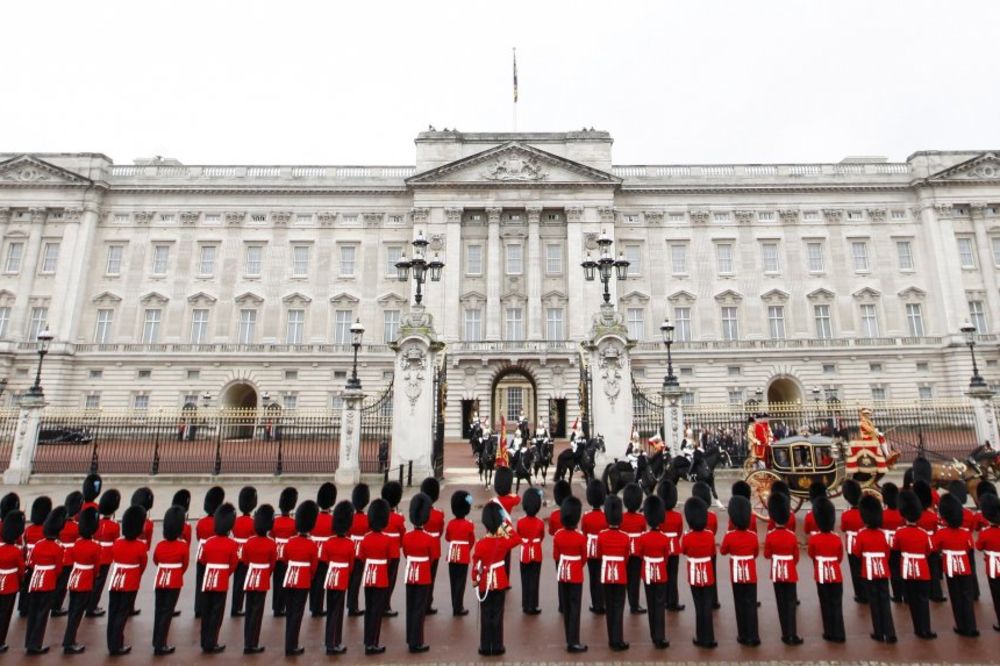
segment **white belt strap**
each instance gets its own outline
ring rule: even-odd
[[[597,545],[598,535],[594,534],[586,534],[587,544],[587,557],[590,559],[596,559],[597,555]]]
[[[441,535],[441,532],[428,532],[426,533],[435,538],[440,539]]]
[[[901,552],[902,562],[901,575],[904,580],[909,580],[916,579],[919,574],[919,563],[925,559],[925,555],[921,554]]]
[[[0,575],[11,575],[16,574],[18,573],[18,569],[14,568],[15,569],[0,569]]]
[[[360,557],[361,544],[365,536],[350,535],[350,540],[354,543],[355,549],[355,556]]]
[[[415,584],[419,576],[418,567],[417,565],[422,563],[429,562],[430,558],[425,556],[409,556],[406,558],[405,577],[405,582]]]
[[[773,581],[779,578],[784,579],[790,576],[789,568],[789,563],[793,561],[794,557],[790,555],[772,555],[771,570],[771,576]]]
[[[968,557],[967,551],[953,550],[943,550],[942,553],[945,557],[946,571],[947,577],[952,577],[960,575],[966,575],[969,573],[966,568],[964,558]]]
[[[244,581],[243,589],[246,591],[253,587],[257,587],[265,577],[264,572],[269,570],[271,565],[267,563],[248,563],[248,569]]]
[[[822,584],[833,582],[836,577],[836,565],[839,558],[827,556],[817,556],[815,559],[818,566],[818,582]]]
[[[1000,578],[1000,551],[983,551],[988,563],[988,576],[991,578]]]
[[[664,557],[655,557],[643,556],[643,562],[645,569],[645,575],[646,581],[651,583],[660,582],[658,573],[659,569],[658,565],[665,562]]]
[[[882,578],[886,577],[885,561],[886,557],[884,553],[867,552],[862,554],[864,558],[869,576],[867,577],[871,580],[878,578]]]
[[[849,554],[853,554],[854,544],[858,533],[855,531],[846,530],[845,532],[847,551]]]
[[[110,583],[110,589],[114,590],[117,586],[124,584],[124,571],[139,568],[140,564],[124,564],[116,562],[112,562],[108,579]]]
[[[711,557],[704,557],[694,558],[688,557],[689,577],[689,582],[696,584],[708,584],[708,570],[703,566],[711,563]]]
[[[324,584],[324,589],[330,589],[331,585],[335,586],[339,584],[339,577],[342,570],[348,568],[349,564],[344,562],[329,562]]]
[[[209,587],[213,586],[219,581],[219,571],[225,570],[229,571],[229,566],[225,564],[213,563],[207,563],[205,566],[205,570],[202,585],[202,592],[207,591]]]
[[[311,563],[306,561],[288,561],[287,567],[283,581],[283,587],[288,587],[290,582],[298,580],[298,569],[311,567]]]
[[[33,568],[32,577],[29,586],[29,591],[34,590],[41,585],[44,577],[44,572],[55,570],[55,565],[35,565]]]
[[[747,583],[751,582],[750,567],[749,563],[755,559],[753,555],[746,555],[740,556],[732,555],[730,559],[732,578],[732,583]]]
[[[469,541],[450,541],[449,544],[449,552],[448,557],[449,561],[453,561],[459,557],[461,552],[461,547],[470,545]]]
[[[618,573],[618,567],[616,566],[608,567],[609,564],[623,563],[626,559],[621,556],[603,556],[602,561],[602,583],[616,583],[621,582]]]
[[[576,562],[581,560],[581,556],[569,555],[561,555],[558,562],[557,569],[557,581],[562,582],[569,582],[571,575],[571,562]]]
[[[373,585],[376,581],[378,566],[385,566],[388,564],[388,560],[384,559],[366,559],[363,574],[363,585]]]

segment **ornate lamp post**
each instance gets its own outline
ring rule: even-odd
[[[28,394],[32,396],[39,397],[43,397],[43,390],[40,383],[40,377],[44,358],[47,353],[53,337],[47,325],[37,336],[38,346],[38,354],[39,358],[34,385],[29,389]]]
[[[593,281],[597,275],[604,286],[603,299],[604,304],[611,304],[609,285],[613,270],[619,282],[627,279],[627,270],[630,263],[624,257],[622,252],[616,260],[612,255],[611,248],[613,241],[603,230],[597,241],[599,249],[599,255],[596,260],[588,253],[587,257],[581,265],[583,267],[586,281]]]
[[[975,346],[975,340],[976,326],[967,320],[961,325],[960,330],[964,336],[970,351],[973,369],[973,374],[970,380],[970,389],[983,389],[987,387],[985,379],[980,375],[974,350]]]
[[[202,403],[202,407],[205,409],[209,408],[211,401],[212,396],[210,392],[206,391],[201,396]]]
[[[357,374],[357,365],[358,351],[361,345],[365,329],[359,319],[351,325],[350,329],[353,351],[353,359],[352,374],[346,385],[347,389],[361,390],[361,383]],[[417,302],[420,303],[420,282],[418,278]]]
[[[407,259],[405,253],[395,264],[398,280],[403,282],[407,281],[411,268],[417,287],[415,297],[416,305],[422,305],[422,285],[429,279],[434,282],[439,282],[444,264],[435,252],[434,256],[429,262],[425,256],[429,242],[420,230],[416,238],[412,242],[414,250],[412,259]]]
[[[678,387],[679,383],[673,371],[671,349],[674,339],[674,335],[675,327],[669,318],[665,318],[660,327],[660,329],[667,351],[667,363],[668,361],[667,373],[664,378],[663,385],[664,389]]]

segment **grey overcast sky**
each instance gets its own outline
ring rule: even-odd
[[[920,149],[1000,148],[999,1],[666,2],[510,0],[444,2],[148,1],[3,2],[0,11],[5,57],[0,69],[0,151],[98,151],[121,163],[152,154],[175,157],[186,163],[412,164],[415,133],[431,125],[469,131],[510,131],[512,123],[511,46],[517,46],[519,82],[518,130],[555,131],[592,127],[612,132],[615,163],[836,161],[848,155],[883,155],[897,161]]]

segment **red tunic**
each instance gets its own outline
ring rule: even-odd
[[[231,575],[235,570],[239,560],[237,555],[238,545],[229,537],[216,535],[202,541],[198,561],[206,566],[202,586],[202,592],[226,592],[229,588],[229,580]]]
[[[517,543],[516,539],[493,536],[487,536],[477,541],[473,549],[471,564],[471,577],[473,584],[477,587],[479,595],[485,596],[489,591],[509,589],[510,585],[504,563],[505,557]]]
[[[521,500],[519,496],[515,494],[507,494],[509,495],[495,497],[495,500],[499,502],[507,513],[509,518],[512,517],[514,508],[520,504]]]
[[[148,550],[149,546],[152,544],[154,527],[153,521],[151,519],[147,518],[144,523],[143,531],[138,540],[144,543]]]
[[[440,540],[445,528],[445,517],[444,512],[436,508],[432,508],[429,519],[424,526],[424,531],[431,535],[431,536]]]
[[[588,539],[583,533],[577,530],[560,529],[553,537],[553,555],[557,568],[557,582],[583,584],[583,568],[584,562],[587,557]]]
[[[790,513],[789,519],[784,527],[789,530],[794,534],[796,529],[797,521],[795,513]],[[767,532],[770,532],[776,529],[777,526],[773,519],[769,518],[767,526]],[[755,514],[751,514],[752,516]]]
[[[310,537],[320,546],[324,542],[333,535],[332,524],[332,513],[329,511],[320,511],[317,516],[317,520],[313,529],[310,533]]]
[[[18,592],[21,580],[25,572],[25,563],[23,549],[16,545],[0,543],[0,595],[6,595]]]
[[[984,552],[984,560],[987,576],[992,579],[1000,579],[1000,526],[992,525],[983,530],[980,534],[976,542],[976,549]]]
[[[190,545],[192,542],[192,528],[189,522],[185,522],[182,527],[182,533],[181,538],[186,544]]]
[[[884,534],[881,530],[864,528],[859,532],[854,540],[854,548],[853,555],[861,558],[862,570],[862,577],[868,580],[888,579],[889,575],[889,560],[890,548]]]
[[[665,534],[671,540],[671,547],[670,556],[676,556],[679,552],[680,538],[683,532],[683,517],[680,512],[674,510],[666,511],[664,520],[659,527],[659,530]]]
[[[255,535],[249,539],[242,549],[241,561],[247,566],[247,572],[244,583],[244,591],[265,592],[270,590],[271,575],[277,560],[277,547],[274,541],[270,538]]]
[[[930,538],[923,529],[912,525],[907,525],[896,530],[892,543],[892,549],[901,553],[901,575],[904,580],[920,580],[925,581],[930,580],[930,573],[927,561],[927,555],[931,553],[933,549]]]
[[[41,539],[33,544],[28,561],[28,566],[32,568],[32,575],[29,585],[29,592],[42,591],[53,591],[56,587],[56,582],[63,569],[63,549],[56,540],[48,539]]]
[[[797,565],[800,555],[799,546],[794,532],[786,528],[779,527],[768,533],[764,543],[764,557],[771,560],[771,578],[773,582],[792,583],[798,582]]]
[[[732,583],[745,584],[757,584],[756,558],[759,553],[759,541],[756,533],[748,530],[731,530],[723,538],[719,550],[721,554],[730,556],[730,579]]]
[[[756,534],[757,530],[757,521],[756,514],[751,512],[750,517],[750,521],[748,529],[751,532]],[[736,529],[730,518],[727,523],[727,532],[732,531]]]
[[[687,557],[689,584],[694,587],[703,587],[712,586],[715,582],[715,576],[711,558],[715,555],[715,542],[714,535],[709,529],[687,532],[681,539],[680,552]]]
[[[561,510],[558,508],[548,516],[548,532],[550,536],[554,536],[563,527],[561,519]]]
[[[153,562],[157,567],[154,585],[155,589],[182,589],[184,576],[189,565],[190,555],[190,548],[188,544],[180,540],[162,540],[156,544],[153,554]]]
[[[367,533],[361,542],[359,559],[364,559],[363,585],[366,587],[385,588],[389,587],[388,572],[388,564],[390,560],[399,558],[399,540],[393,536],[388,535],[381,532],[374,531]]]
[[[636,545],[637,541],[646,530],[646,523],[644,515],[640,513],[627,511],[623,515],[620,529],[629,537],[629,556],[637,556]]]
[[[597,550],[597,540],[598,536],[603,530],[608,529],[607,521],[602,510],[598,509],[593,509],[583,515],[581,523],[581,529],[587,540],[587,559],[598,559]]]
[[[390,513],[388,525],[383,532],[386,536],[396,539],[397,543],[396,555],[390,559],[399,559],[403,538],[406,532],[405,518],[401,513],[394,511]]]
[[[841,515],[840,529],[844,534],[846,551],[848,555],[855,555],[855,550],[854,546],[857,535],[864,527],[860,512],[857,508],[850,508]]]
[[[318,564],[318,554],[319,550],[316,544],[309,536],[297,535],[289,540],[283,549],[287,562],[287,568],[283,583],[283,587],[287,589],[309,589]]]
[[[274,539],[277,551],[276,553],[278,561],[287,561],[284,552],[284,548],[290,539],[296,535],[295,517],[287,516],[278,516],[275,519],[270,535]]]
[[[58,541],[63,548],[64,557],[63,562],[63,566],[71,566],[73,563],[72,551],[79,536],[79,529],[78,524],[75,519],[68,519],[65,523],[59,535]]]
[[[347,537],[333,536],[324,543],[319,552],[319,559],[329,565],[324,583],[325,589],[343,591],[348,589],[349,580],[355,561],[355,550],[353,542]]]
[[[214,516],[209,515],[203,517],[197,521],[195,528],[195,535],[198,542],[198,550],[196,556],[196,561],[201,562],[202,548],[205,541],[215,536],[214,529]]]
[[[237,557],[242,559],[243,548],[250,538],[255,535],[254,520],[252,515],[245,514],[236,518],[232,531],[231,538],[237,543]]]
[[[713,512],[709,511],[707,515],[707,523],[706,528],[712,535],[716,535],[718,531],[718,519],[717,515]]]
[[[115,543],[112,550],[112,563],[108,578],[109,590],[114,591],[121,591],[130,592],[139,590],[142,576],[148,560],[146,544],[139,540],[128,540],[120,537]]]
[[[971,564],[969,560],[969,553],[973,548],[972,533],[964,527],[958,528],[945,527],[937,531],[932,538],[932,545],[935,551],[940,552],[942,556],[942,568],[945,575],[949,577],[971,575]]]
[[[30,524],[26,526],[23,536],[23,540],[27,552],[26,555],[29,560],[35,544],[43,539],[43,526],[39,525]]]
[[[404,576],[405,583],[409,585],[431,585],[433,581],[431,575],[431,561],[439,559],[440,555],[440,541],[436,538],[421,528],[417,528],[403,535],[402,544],[402,552],[406,559],[406,566]]]
[[[627,584],[627,572],[626,561],[630,552],[630,538],[626,533],[617,528],[610,527],[598,534],[597,547],[597,552],[602,561],[601,572],[601,582],[605,584],[618,584],[623,585]]]
[[[892,544],[894,535],[896,531],[905,524],[905,522],[898,510],[887,508],[883,510],[883,523],[882,530],[886,535],[887,540]]]
[[[647,584],[657,584],[666,583],[668,579],[667,566],[667,559],[671,553],[671,538],[659,530],[651,530],[646,532],[636,540],[635,545],[636,555],[642,558],[642,581]]]
[[[924,530],[929,536],[933,535],[937,530],[939,525],[938,520],[938,515],[930,509],[926,509],[921,515],[917,523],[917,526]]]
[[[361,542],[369,530],[367,515],[363,512],[356,512],[354,516],[349,534],[351,539],[355,546],[355,555],[357,559],[361,559]]]
[[[475,529],[472,522],[464,518],[454,518],[449,521],[445,530],[445,539],[448,543],[448,563],[470,564],[472,548],[475,541]]]
[[[517,521],[516,532],[521,541],[520,563],[526,563],[542,562],[542,543],[545,533],[545,523],[535,516],[525,516]]]
[[[843,544],[839,536],[831,532],[817,532],[809,537],[808,541],[807,550],[809,557],[813,559],[814,567],[814,581],[821,584],[842,583],[841,565],[844,555],[844,549]]]
[[[97,569],[100,565],[101,547],[97,542],[91,539],[78,539],[71,550],[72,557],[70,563],[73,567],[67,582],[67,589],[72,592],[84,592],[92,590]]]
[[[110,565],[112,561],[112,548],[115,542],[120,536],[120,526],[117,521],[110,518],[102,518],[99,522],[98,530],[93,537],[101,547],[101,556],[100,561],[101,565]]]
[[[807,537],[819,532],[819,530],[815,522],[815,518],[812,510],[810,510],[805,514],[804,521],[804,532]]]

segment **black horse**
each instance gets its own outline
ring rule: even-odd
[[[529,486],[533,486],[532,478],[532,474],[535,464],[536,453],[533,446],[524,446],[514,456],[511,462],[511,468],[516,484],[515,492],[519,494],[522,479],[528,482]]]
[[[617,460],[607,465],[601,479],[609,493],[616,494],[622,490],[625,486],[636,480],[635,471],[629,462],[621,460]]]
[[[565,450],[558,455],[554,477],[556,481],[566,478],[571,481],[574,472],[579,469],[584,478],[586,484],[595,479],[595,468],[597,451],[603,453],[606,449],[603,436],[599,435],[585,442],[579,442],[575,453],[570,449]]]
[[[695,482],[702,481],[708,484],[712,490],[713,497],[718,497],[715,487],[714,472],[721,458],[720,450],[716,448],[708,453],[696,456],[693,463],[683,456],[675,456],[666,467],[661,478],[667,479],[676,485],[680,479],[688,479]]]
[[[498,437],[494,434],[487,438],[482,438],[480,446],[480,450],[476,460],[479,472],[480,480],[484,482],[488,489],[492,483],[496,460],[496,455],[498,444]]]
[[[549,437],[541,437],[536,435],[533,441],[533,446],[535,450],[535,455],[533,469],[533,474],[540,477],[542,486],[545,485],[549,468],[552,464],[553,460],[554,446],[553,440]]]

